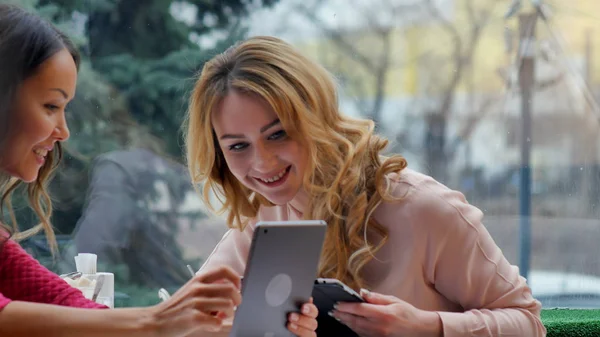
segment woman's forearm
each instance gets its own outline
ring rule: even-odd
[[[65,337],[97,337],[104,336],[123,337],[153,336],[155,331],[152,326],[153,322],[148,311],[140,308],[112,309],[107,310],[99,309],[83,309],[44,304],[17,301],[13,301],[0,311],[0,336],[23,337],[35,337],[39,336],[48,337],[58,336]]]

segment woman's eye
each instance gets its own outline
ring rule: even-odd
[[[246,148],[247,146],[247,144],[245,143],[237,143],[232,145],[231,145],[227,148],[232,151],[240,151]]]
[[[287,135],[285,131],[283,130],[281,130],[274,133],[270,136],[269,137],[270,140],[277,140],[283,138]]]
[[[45,107],[49,110],[53,112],[58,110],[61,108],[55,105],[50,104],[46,104]]]

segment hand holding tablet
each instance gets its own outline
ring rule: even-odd
[[[273,337],[286,336],[295,336],[286,328],[289,313],[299,312],[302,304],[309,302],[312,292],[326,230],[326,225],[324,221],[279,221],[277,222],[258,222],[254,231],[253,238],[242,284],[242,302],[236,311],[230,336],[240,337],[249,336],[269,336]]]

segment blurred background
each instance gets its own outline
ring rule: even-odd
[[[600,158],[598,140],[600,125],[600,2],[593,0],[266,0],[175,1],[165,0],[0,0],[25,6],[52,21],[75,40],[84,56],[76,99],[67,107],[72,139],[66,144],[66,158],[51,188],[56,208],[53,222],[59,234],[61,255],[53,261],[42,236],[30,239],[22,244],[45,265],[59,273],[73,270],[76,252],[96,252],[103,269],[115,273],[116,307],[158,303],[157,290],[161,287],[174,290],[190,278],[186,263],[197,269],[226,230],[225,219],[210,215],[191,186],[184,165],[180,127],[194,78],[204,62],[239,40],[255,35],[274,35],[291,42],[333,73],[339,84],[341,108],[346,114],[374,119],[379,132],[391,139],[390,151],[404,155],[413,169],[419,170],[460,191],[486,214],[484,223],[510,262],[518,266],[545,307],[600,308]],[[24,230],[36,223],[23,200],[16,200],[18,221]]]

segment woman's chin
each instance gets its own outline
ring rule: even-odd
[[[31,172],[33,173],[27,172],[23,172],[19,174],[11,174],[11,176],[20,180],[25,183],[31,183],[36,181],[38,177],[38,172]]]
[[[265,199],[274,205],[281,206],[285,205],[292,201],[298,192],[299,188],[294,185],[289,185],[287,181],[286,184],[275,190],[270,191],[262,186],[252,186],[252,190],[256,193],[261,195]]]

